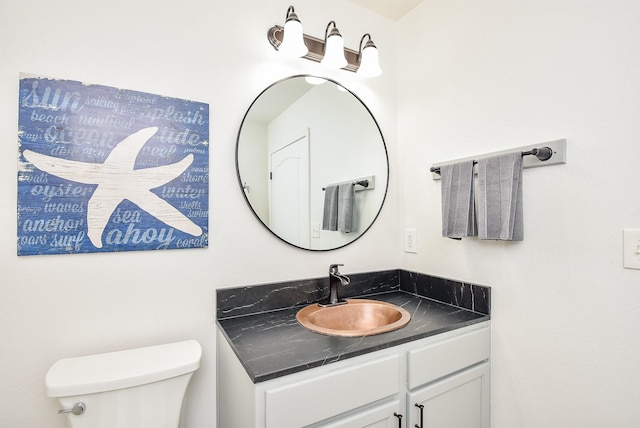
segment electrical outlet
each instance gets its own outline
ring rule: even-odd
[[[312,223],[311,233],[311,237],[314,238],[320,238],[320,224],[318,223]]]
[[[623,258],[624,268],[633,269],[640,269],[640,230],[624,229],[623,232],[623,239],[624,243]]]
[[[408,253],[417,253],[417,234],[416,229],[404,229],[404,251]]]

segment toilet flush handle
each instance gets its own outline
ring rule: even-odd
[[[64,409],[58,411],[58,414],[71,413],[74,415],[81,415],[86,410],[86,406],[83,402],[79,402],[74,404],[72,408],[68,408]]]

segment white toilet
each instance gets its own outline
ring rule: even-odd
[[[58,398],[62,406],[60,413],[67,414],[69,428],[178,428],[180,421],[180,416],[186,389],[193,373],[199,368],[202,351],[200,344],[194,340],[115,352],[58,360],[49,370],[45,379],[47,395]]]

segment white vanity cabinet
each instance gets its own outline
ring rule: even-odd
[[[469,428],[489,428],[489,397],[490,393],[489,386],[490,368],[489,363],[484,363],[459,373],[451,376],[408,395],[408,402],[414,406],[408,410],[409,418],[407,427],[436,428],[464,427]]]
[[[390,428],[405,427],[403,416],[403,412],[400,407],[401,403],[397,399],[390,402],[362,410],[350,416],[342,417],[337,422],[323,423],[319,424],[318,427],[329,428]]]
[[[420,411],[416,404],[423,406],[424,428],[435,426],[478,427],[489,427],[490,325],[487,321],[466,327],[333,363],[254,384],[251,380],[223,335],[218,332],[218,390],[218,428],[284,428],[319,427],[342,428],[413,428],[420,425]]]
[[[489,428],[490,414],[490,328],[485,328],[467,330],[451,337],[411,349],[407,352],[408,370],[407,386],[409,390],[407,401],[408,408],[407,413],[409,417],[407,427],[432,428]]]
[[[266,381],[253,384],[225,339],[218,334],[218,428],[299,428],[307,426],[327,426],[346,428],[367,426],[378,427],[398,427],[392,423],[393,412],[401,412],[400,402],[401,384],[399,377],[404,361],[393,348],[353,358]]]

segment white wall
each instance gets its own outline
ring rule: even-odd
[[[388,203],[373,228],[355,245],[329,253],[306,252],[287,245],[272,236],[249,211],[237,182],[235,170],[235,144],[238,127],[253,98],[269,84],[285,76],[308,72],[321,73],[317,64],[307,61],[280,61],[265,37],[268,27],[283,23],[289,2],[252,0],[228,2],[198,0],[190,2],[150,1],[0,0],[0,183],[0,386],[0,428],[64,427],[63,419],[56,414],[58,404],[44,394],[44,377],[48,368],[59,358],[194,338],[204,346],[204,360],[192,382],[186,414],[186,428],[215,427],[215,384],[214,295],[217,288],[327,275],[329,263],[345,263],[344,273],[398,267],[401,255],[391,249],[400,243],[396,232],[398,177],[392,175]],[[208,249],[26,257],[16,257],[16,226],[17,112],[18,80],[20,71],[201,101],[210,104],[210,209]],[[395,36],[390,22],[341,0],[299,0],[294,4],[308,34],[321,36],[328,21],[336,19],[348,47],[355,47],[363,33],[372,32],[381,51],[385,76],[361,84],[352,73],[340,71],[323,75],[341,81],[362,98],[376,116],[386,137],[392,164],[397,161],[394,56]]]
[[[401,181],[401,227],[416,227],[418,234],[418,255],[404,254],[403,267],[429,273],[493,286],[493,338],[492,427],[627,427],[640,425],[640,344],[640,271],[622,268],[622,228],[640,228],[640,167],[640,84],[640,2],[633,0],[546,0],[526,1],[474,0],[425,0],[398,25],[400,37],[398,84]],[[518,243],[483,242],[473,239],[454,241],[440,237],[440,182],[431,180],[428,168],[433,163],[566,137],[568,144],[568,165],[524,170],[525,241]]]
[[[268,178],[267,147],[265,143],[267,139],[267,124],[260,121],[254,121],[245,119],[242,126],[243,143],[239,145],[237,157],[238,159],[238,168],[242,173],[242,184],[248,186],[245,193],[252,207],[255,212],[265,224],[269,224]]]

